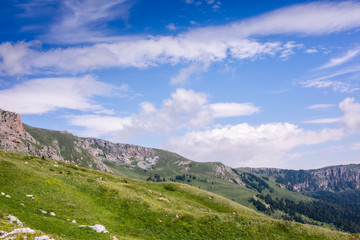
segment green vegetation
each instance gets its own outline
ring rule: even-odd
[[[15,153],[11,153],[0,150],[0,191],[9,194],[11,198],[0,196],[0,229],[11,230],[4,217],[9,214],[16,216],[28,227],[42,231],[58,239],[110,239],[113,235],[120,239],[355,239],[360,236],[333,231],[319,227],[284,221],[278,221],[257,213],[225,198],[219,196],[188,185],[168,182],[157,183],[133,180],[71,165],[50,159],[43,159]],[[97,233],[89,228],[82,228],[78,225],[103,224],[110,234]],[[56,213],[56,217],[42,213],[40,209]],[[34,200],[25,196],[29,194],[34,195]],[[67,220],[76,220],[76,224]]]
[[[70,133],[50,130],[32,127],[28,125],[23,124],[25,130],[32,136],[42,145],[49,146],[53,148],[57,151],[57,154],[63,157],[63,159],[72,161],[79,165],[89,167],[95,168],[95,165],[93,165],[93,158],[87,151],[80,147],[78,147],[76,152],[75,143],[78,138]]]

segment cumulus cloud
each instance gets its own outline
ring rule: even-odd
[[[215,118],[229,117],[250,115],[258,112],[259,108],[250,103],[220,103],[210,104],[206,94],[180,88],[171,94],[170,98],[164,100],[159,108],[148,102],[144,102],[140,104],[139,112],[130,116],[122,117],[104,117],[96,115],[76,116],[69,116],[69,120],[70,124],[86,128],[85,133],[92,136],[111,135],[113,139],[122,140],[126,139],[138,134],[149,133],[160,135],[168,135],[174,133],[179,130],[192,130],[205,128],[211,124]]]
[[[98,81],[91,76],[83,76],[85,77],[61,78],[42,78],[30,80],[16,85],[11,88],[3,90],[0,90],[0,108],[24,114],[40,114],[62,108],[86,111],[91,111],[101,113],[112,113],[112,111],[108,110],[92,101],[92,97],[99,95],[106,96],[112,95],[115,87],[109,84]]]
[[[233,167],[247,166],[260,167],[281,165],[281,160],[283,156],[294,148],[300,146],[312,145],[332,141],[340,140],[344,135],[343,129],[324,129],[320,131],[308,131],[289,123],[273,123],[256,126],[252,126],[246,123],[224,126],[220,126],[204,131],[195,131],[187,133],[183,136],[172,137],[164,146],[168,150],[174,151],[197,161],[220,161]]]
[[[339,105],[340,110],[344,112],[344,116],[340,119],[342,123],[344,123],[347,128],[351,131],[355,132],[360,130],[360,104],[356,102],[354,98],[345,98]]]

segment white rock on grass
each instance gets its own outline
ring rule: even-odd
[[[52,216],[56,216],[56,215],[54,212],[50,212],[51,217]]]
[[[5,193],[3,192],[0,193],[2,194],[0,195],[5,196]]]
[[[108,233],[108,232],[104,226],[99,224],[97,224],[93,226],[90,226],[91,229],[99,233]]]
[[[167,198],[161,197],[160,196],[159,200],[169,203],[169,200]]]
[[[33,238],[36,240],[55,240],[46,235],[44,235],[42,236]]]
[[[35,230],[33,230],[29,228],[19,228],[17,229],[16,229],[8,233],[1,236],[0,239],[16,239],[16,236],[10,236],[13,235],[20,233],[30,234],[34,234],[36,233]]]
[[[4,196],[7,198],[11,198],[11,196],[9,195]]]
[[[40,209],[39,209],[43,214],[47,214],[47,211]]]
[[[76,220],[72,220],[72,223],[76,223]]]
[[[26,197],[34,199],[34,196],[32,195],[26,195]]]
[[[17,217],[10,215],[9,215],[5,218],[8,218],[10,223],[16,222],[18,225],[23,226],[23,224]]]
[[[104,226],[99,224],[95,224],[94,226],[85,225],[81,225],[78,227],[88,227],[95,231],[99,233],[108,233],[108,232]]]

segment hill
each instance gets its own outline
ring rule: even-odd
[[[37,157],[0,150],[0,191],[10,197],[0,196],[0,229],[9,231],[20,226],[8,223],[5,216],[11,215],[15,216],[27,227],[41,231],[56,239],[110,239],[114,236],[118,239],[355,239],[360,236],[333,231],[316,226],[304,225],[292,222],[274,220],[227,199],[188,185],[167,182],[157,183],[134,180],[94,170],[78,167],[76,165],[45,158]],[[90,228],[80,225],[93,226],[97,224],[103,225],[109,233],[98,233]]]
[[[192,161],[172,152],[128,144],[115,143],[95,138],[81,138],[69,133],[32,127],[22,123],[20,114],[0,110],[0,147],[6,150],[25,153],[42,157],[50,158],[77,166],[96,169],[116,175],[149,182],[175,182],[189,185],[220,195],[257,211],[262,212],[276,219],[282,219],[323,226],[333,229],[338,229],[350,232],[360,232],[360,205],[357,200],[360,195],[358,188],[359,184],[359,168],[354,165],[348,166],[339,166],[335,169],[328,168],[305,171],[274,169],[255,169],[249,168],[233,169],[219,162],[211,162],[203,163]]]

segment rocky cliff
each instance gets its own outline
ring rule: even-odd
[[[335,191],[351,189],[360,189],[360,165],[356,164],[347,165],[333,166],[319,169],[309,170],[290,170],[266,168],[244,168],[241,170],[258,174],[275,177],[278,184],[291,190],[299,192],[308,191],[312,192],[325,190],[328,191]]]
[[[153,149],[127,144],[116,144],[103,140],[92,138],[79,138],[67,132],[62,132],[36,128],[25,125],[23,125],[20,115],[16,113],[0,110],[0,148],[10,151],[20,152],[50,158],[57,160],[69,162],[83,166],[110,172],[112,171],[103,163],[106,161],[122,165],[137,166],[143,169],[148,169],[152,167],[156,164],[158,158]]]
[[[0,110],[0,148],[4,149],[8,151],[14,151],[32,154],[33,155],[42,156],[59,160],[64,160],[61,156],[57,154],[56,150],[53,148],[48,146],[42,145],[27,132],[25,130],[22,123],[21,116],[18,114],[11,112]]]

